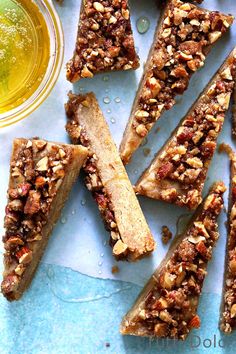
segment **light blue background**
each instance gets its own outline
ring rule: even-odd
[[[158,245],[153,256],[135,264],[119,263],[120,272],[113,276],[110,269],[115,263],[109,247],[105,242],[108,238],[91,197],[80,181],[74,188],[69,201],[63,212],[61,221],[57,224],[44,257],[30,289],[19,302],[9,303],[0,296],[0,354],[59,353],[146,353],[189,353],[235,353],[235,334],[223,339],[224,349],[217,347],[204,348],[203,340],[215,336],[219,341],[218,321],[226,235],[224,223],[227,214],[222,213],[220,220],[220,239],[214,252],[214,256],[209,268],[199,309],[202,322],[201,329],[192,333],[185,343],[154,341],[140,338],[122,337],[119,333],[119,325],[122,317],[133,303],[142,286],[166,253],[168,246],[162,246],[160,239],[160,229],[163,224],[168,224],[175,234],[177,220],[180,215],[185,214],[185,210],[152,200],[140,198],[141,205]],[[3,197],[6,193],[8,180],[8,168],[12,138],[21,136],[25,137],[40,136],[49,140],[68,141],[64,128],[65,116],[63,106],[68,91],[73,86],[65,80],[65,65],[57,85],[48,99],[38,110],[25,120],[0,131],[0,194],[2,198],[0,205],[0,215],[3,220],[5,201]],[[161,131],[150,133],[146,147],[151,149],[150,155],[145,157],[142,148],[136,153],[132,162],[127,168],[131,181],[135,182],[143,169],[149,164],[155,152],[159,149],[228,53],[236,43],[236,25],[234,24],[231,31],[214,48],[207,60],[204,68],[192,79],[189,89],[182,98],[178,98],[178,103],[171,111],[164,114],[157,124]],[[136,72],[120,72],[97,76],[91,80],[84,80],[74,85],[74,92],[95,91],[116,143],[119,143],[128,118],[135,92],[143,69],[142,65]],[[131,0],[132,18],[136,45],[143,64],[146,59],[159,13],[153,0]],[[62,21],[65,33],[65,62],[70,58],[74,47],[80,4],[80,0],[65,0],[63,6],[57,8]],[[228,186],[228,161],[226,156],[215,154],[205,190],[216,179],[222,178]],[[236,14],[236,5],[234,0],[205,0],[204,7]],[[135,20],[144,15],[150,19],[150,30],[145,34],[140,36],[135,29]],[[230,115],[229,113],[219,140],[231,142],[230,135]],[[200,336],[202,344],[198,348],[191,348],[191,341],[196,344],[196,335]],[[110,103],[104,104],[104,97],[109,97]],[[116,96],[120,98],[120,102],[115,101]],[[107,280],[107,278],[123,280]],[[110,347],[106,347],[106,343],[110,343]]]

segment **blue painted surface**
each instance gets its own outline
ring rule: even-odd
[[[30,288],[21,300],[10,304],[1,296],[0,301],[0,354],[65,354],[126,353],[130,354],[137,353],[163,353],[172,354],[174,349],[176,354],[189,353],[235,353],[235,347],[236,333],[229,337],[221,336],[217,328],[217,321],[220,299],[218,295],[204,293],[201,300],[199,311],[202,322],[201,329],[193,331],[186,342],[179,342],[160,340],[152,341],[148,339],[132,337],[122,337],[119,333],[119,326],[121,318],[130,307],[140,290],[139,286],[130,283],[92,278],[64,267],[41,264]],[[225,348],[220,348],[218,343],[221,338],[221,344]],[[216,347],[214,347],[214,334],[216,339]],[[203,347],[211,345],[208,349]]]
[[[202,321],[201,329],[191,333],[187,341],[178,343],[171,341],[151,341],[143,338],[123,337],[119,334],[119,325],[122,317],[133,303],[141,288],[137,285],[125,282],[92,278],[59,265],[41,264],[29,290],[19,302],[9,303],[1,296],[0,301],[0,354],[61,354],[114,353],[118,354],[155,353],[179,354],[198,353],[235,353],[236,333],[228,337],[222,337],[218,330],[220,295],[214,293],[221,291],[225,239],[226,235],[224,225],[225,215],[221,215],[221,236],[214,254],[204,287],[205,291],[200,302],[199,311]],[[66,225],[57,225],[43,261],[69,266],[99,277],[111,277],[110,270],[114,262],[109,248],[104,248],[104,242],[107,238],[96,208],[88,194],[79,183],[78,196],[74,194],[64,211],[66,216],[71,215]],[[17,135],[32,136],[41,136],[48,140],[67,141],[67,136],[64,131],[65,117],[63,107],[68,90],[73,87],[65,80],[65,66],[53,92],[45,103],[27,119],[1,131],[1,141],[5,142],[0,147],[1,162],[0,185],[1,197],[5,194],[7,187],[9,157],[12,139]],[[234,24],[231,31],[215,48],[208,58],[205,67],[195,76],[183,98],[178,98],[178,104],[157,124],[161,130],[160,134],[150,133],[146,147],[151,147],[151,154],[144,158],[141,148],[127,169],[133,183],[141,172],[147,166],[154,154],[168,137],[170,132],[175,126],[222,61],[226,54],[235,44],[236,28]],[[142,70],[142,64],[138,71],[108,74],[109,80],[105,82],[103,75],[98,75],[92,80],[83,80],[72,88],[77,92],[94,90],[108,122],[113,136],[118,144],[121,138],[132,103]],[[160,202],[143,199],[141,204],[148,221],[159,244],[156,255],[136,264],[120,264],[121,271],[117,277],[121,279],[135,281],[142,284],[165,254],[166,248],[162,247],[159,237],[159,231],[162,224],[169,224],[169,219],[173,219],[171,226],[174,231],[177,217],[182,211]],[[134,32],[136,44],[143,63],[146,58],[158,14],[154,4],[155,0],[131,0],[133,25],[140,16],[147,15],[151,22],[151,26],[147,34],[141,36]],[[77,18],[71,15],[79,12],[80,0],[65,0],[63,7],[57,7],[62,20],[66,41],[65,63],[73,51],[76,32]],[[208,186],[217,178],[223,176],[227,184],[229,179],[223,175],[227,168],[227,158],[216,155],[212,164],[218,167],[210,172]],[[235,0],[205,0],[205,7],[235,13]],[[229,116],[219,141],[228,141],[230,134],[230,118]],[[109,105],[104,103],[104,99],[107,95],[112,99]],[[4,202],[0,206],[0,219],[4,213]],[[80,206],[84,196],[87,200],[86,206]],[[103,266],[98,265],[104,251]],[[121,104],[114,101],[117,96],[121,98]],[[224,348],[220,348],[218,344],[221,338]],[[114,117],[116,121],[114,125],[109,117]],[[76,208],[76,214],[72,216],[72,208]],[[214,348],[214,334],[217,342]]]

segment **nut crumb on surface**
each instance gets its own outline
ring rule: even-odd
[[[162,228],[162,242],[165,244],[167,244],[171,239],[173,235],[169,228],[168,227],[168,226],[163,225]]]
[[[223,142],[224,143],[219,144],[218,150],[220,154],[221,153],[223,152],[228,154],[230,158],[230,154],[231,155],[233,151],[230,145]]]
[[[119,272],[120,271],[118,266],[114,265],[116,266],[112,266],[112,274],[115,274]]]

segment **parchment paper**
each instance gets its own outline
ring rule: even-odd
[[[66,0],[63,6],[57,6],[65,34],[65,53],[64,64],[59,80],[50,96],[39,109],[26,119],[14,125],[0,130],[0,189],[1,201],[0,206],[1,234],[5,233],[3,227],[4,208],[6,203],[6,195],[8,180],[9,163],[12,140],[16,137],[30,137],[37,136],[53,141],[70,142],[64,129],[65,121],[64,104],[67,98],[67,92],[72,89],[76,92],[94,91],[97,97],[109,125],[115,141],[118,147],[128,119],[132,104],[143,69],[143,64],[146,60],[159,14],[155,1],[130,0],[132,20],[135,41],[142,63],[139,70],[98,75],[92,80],[82,80],[73,87],[65,78],[65,63],[72,56],[76,36],[80,5],[80,0]],[[186,210],[160,202],[145,198],[139,198],[143,210],[157,243],[157,249],[151,257],[133,264],[121,262],[117,263],[112,257],[110,247],[106,244],[109,234],[105,231],[96,206],[89,193],[85,188],[81,179],[74,187],[60,220],[55,228],[42,262],[52,264],[65,266],[94,277],[124,280],[142,285],[163,258],[169,246],[163,246],[161,239],[161,225],[169,225],[174,235],[176,231],[176,222],[181,215],[186,214],[190,215]],[[208,57],[204,68],[193,77],[189,88],[182,98],[178,98],[178,103],[171,111],[164,114],[148,137],[146,145],[140,148],[127,168],[128,173],[133,184],[149,164],[155,153],[163,144],[182,117],[194,101],[236,43],[236,24],[234,24],[230,32],[223,37],[214,48]],[[224,223],[227,215],[223,212],[220,218],[220,239],[214,252],[213,259],[208,269],[209,273],[205,283],[204,291],[220,293],[221,291],[226,235],[226,229]],[[227,157],[216,153],[210,169],[204,195],[214,180],[222,179],[228,187],[229,166]],[[236,3],[231,0],[218,1],[214,0],[207,0],[201,5],[208,8],[236,14]],[[136,29],[136,21],[141,16],[146,16],[150,21],[150,27],[147,33],[139,34]],[[226,119],[223,130],[218,141],[231,142],[230,111]],[[116,263],[119,268],[119,273],[113,275],[111,269]],[[150,155],[144,156],[145,148],[150,148]],[[178,223],[183,227],[185,217]],[[225,199],[227,207],[227,193]]]

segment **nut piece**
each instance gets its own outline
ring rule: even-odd
[[[16,274],[20,276],[22,275],[25,270],[25,268],[23,264],[18,264],[14,271],[15,271]]]
[[[28,197],[26,201],[26,203],[24,207],[24,213],[27,214],[32,214],[30,215],[37,213],[40,209],[40,202],[41,196],[39,192],[31,190],[29,193]]]
[[[128,246],[120,240],[118,240],[115,244],[113,248],[113,254],[117,256],[122,254],[125,253],[128,248]]]
[[[223,34],[219,31],[215,31],[211,33],[209,33],[209,40],[211,44],[218,40],[221,36]]]
[[[230,261],[229,264],[230,269],[233,274],[236,275],[236,260],[234,259]]]
[[[171,290],[175,285],[175,278],[177,278],[173,275],[167,272],[166,271],[162,277],[161,277],[160,281],[163,288],[166,289]]]
[[[222,93],[217,96],[217,100],[219,104],[220,104],[223,109],[227,110],[229,106],[231,94],[230,92],[226,93]]]
[[[93,5],[94,9],[98,11],[99,12],[104,13],[105,12],[105,8],[104,7],[101,3],[97,2],[94,2]]]
[[[32,252],[29,248],[25,246],[26,247],[22,247],[16,254],[17,259],[18,258],[20,264],[26,264],[31,262],[32,258]]]
[[[236,316],[236,303],[232,305],[230,313],[231,317],[231,318],[235,318]]]
[[[94,76],[92,72],[88,69],[86,65],[85,65],[82,70],[81,73],[81,77],[86,78],[92,78]]]
[[[147,135],[148,131],[145,126],[144,124],[139,124],[136,129],[136,133],[142,137],[145,137]]]
[[[46,156],[44,157],[37,162],[35,169],[38,171],[47,171],[48,167],[48,157]]]

